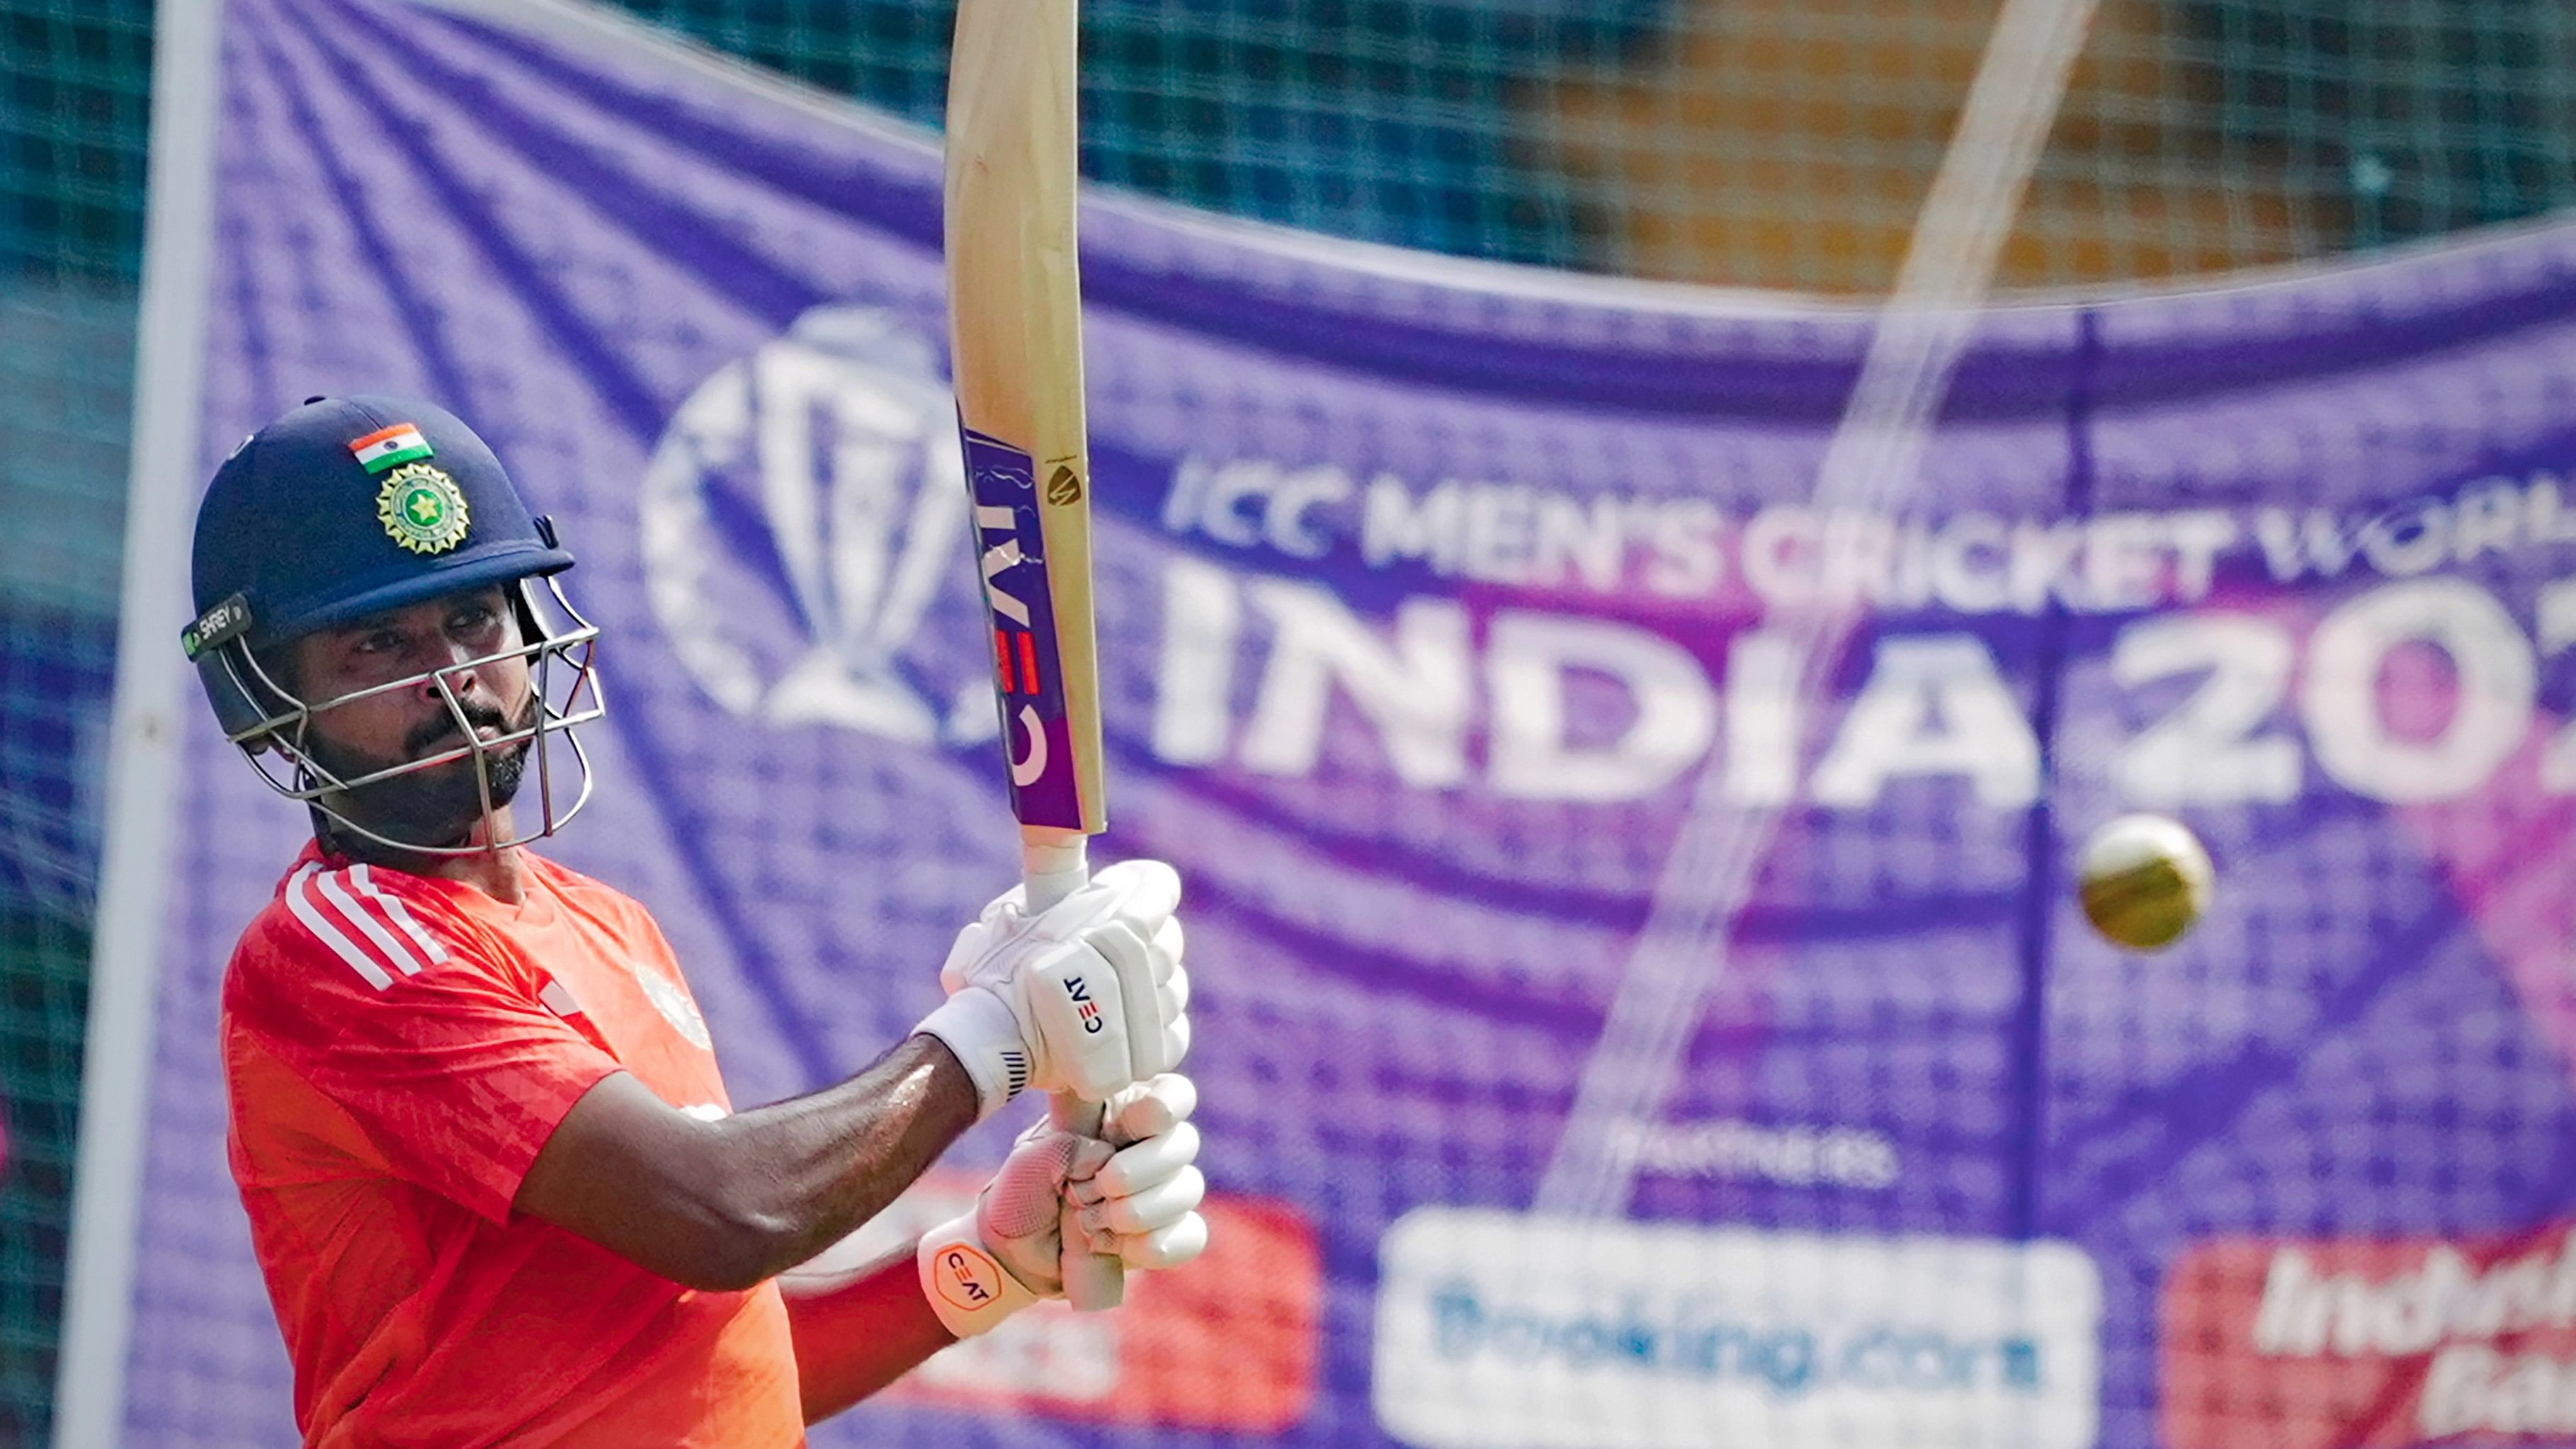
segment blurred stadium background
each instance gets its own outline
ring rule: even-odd
[[[1997,7],[1985,0],[1100,0],[1086,5],[1084,170],[1096,180],[1223,212],[1427,251],[1642,278],[1864,298],[1887,288]],[[112,672],[154,26],[147,0],[0,0],[0,1093],[8,1139],[0,1186],[0,1445],[47,1442],[97,854],[101,735]],[[2576,17],[2556,0],[2106,0],[2003,260],[1998,286],[2015,289],[2198,278],[2324,258],[2538,215],[2576,202]],[[651,23],[925,125],[940,116],[950,7],[925,0],[628,0]]]

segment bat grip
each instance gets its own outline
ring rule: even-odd
[[[1087,836],[1070,831],[1024,826],[1022,830],[1024,892],[1027,912],[1033,916],[1051,908],[1088,883]]]
[[[1042,912],[1082,887],[1088,880],[1086,837],[1079,833],[1023,828],[1024,895],[1031,914]],[[1089,1311],[1117,1307],[1123,1299],[1123,1265],[1117,1257],[1080,1251],[1085,1239],[1075,1205],[1066,1203],[1060,1221],[1063,1272],[1067,1299],[1075,1309]],[[1103,1105],[1061,1091],[1050,1096],[1050,1121],[1059,1130],[1095,1138],[1103,1136]]]

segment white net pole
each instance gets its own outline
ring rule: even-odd
[[[176,645],[177,628],[193,615],[189,585],[190,530],[198,488],[201,372],[209,307],[213,197],[220,82],[222,0],[188,0],[159,6],[155,41],[147,216],[115,690],[112,705],[100,887],[93,944],[69,1252],[54,1404],[56,1449],[112,1449],[124,1439],[125,1381],[156,1021],[156,994],[190,672]]]

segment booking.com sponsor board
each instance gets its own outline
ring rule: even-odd
[[[1930,1449],[2086,1449],[2096,1440],[2101,1288],[2093,1263],[2069,1244],[1843,1236],[1522,1216],[1489,1210],[1419,1208],[1397,1221],[1382,1243],[1375,1328],[1374,1401],[1380,1423],[1395,1437],[1420,1449],[1694,1449],[1716,1442],[1751,1449],[1833,1449],[1902,1444]]]
[[[1532,1202],[1647,921],[1674,914],[1666,869],[1686,806],[1784,813],[1743,918],[1692,947],[1707,989],[1659,1111],[1613,1124],[1629,1215],[1678,1232],[1753,1233],[1783,1262],[1925,1242],[2064,1245],[2098,1274],[2095,1441],[2119,1449],[2163,1443],[2159,1295],[2171,1267],[2212,1237],[2505,1233],[2576,1209],[2566,983],[2568,815],[2575,802],[2574,232],[2563,229],[2225,294],[2008,309],[1980,321],[1911,507],[1833,514],[1804,501],[1867,332],[1860,315],[1625,292],[1248,234],[1101,194],[1086,202],[1087,335],[1112,823],[1103,851],[1171,857],[1188,878],[1207,1171],[1222,1193],[1302,1222],[1321,1281],[1295,1353],[1250,1314],[1192,1320],[1212,1362],[1305,1365],[1307,1388],[1240,1396],[1290,1445],[1389,1443],[1376,1325],[1389,1236],[1423,1210]],[[685,961],[738,1102],[774,1100],[852,1070],[919,1019],[951,935],[1015,869],[944,351],[936,152],[920,137],[757,93],[602,27],[512,6],[510,28],[396,0],[229,3],[204,452],[322,388],[429,393],[483,428],[582,559],[567,583],[611,641],[601,793],[554,851],[644,898]],[[159,1047],[130,1444],[272,1443],[286,1374],[224,1174],[212,1021],[223,948],[270,889],[301,825],[192,717]],[[1756,1317],[1722,1289],[1704,1312],[1815,1345],[1747,1385],[1723,1336],[1672,1337],[1718,1381],[1590,1368],[1642,1403],[1703,1403],[1789,1438],[1900,1403],[1971,1439],[2008,1411],[2069,1434],[2051,1321]],[[1213,1409],[1172,1407],[1106,1324],[1036,1321],[1012,1371],[1062,1379],[1047,1397],[939,1398],[972,1353],[816,1435],[818,1444],[1136,1445],[1204,1442]],[[2090,939],[2061,889],[2065,838],[2137,805],[2181,812],[2220,859],[2219,905],[2173,955],[2131,961]],[[1518,1326],[1507,1285],[1475,1279],[1449,1315],[1462,1394],[1506,1344],[1570,1341]],[[1802,695],[1795,610],[1852,603],[1864,617],[1828,690]],[[1885,1330],[2004,1376],[1949,1393],[1891,1383]]]

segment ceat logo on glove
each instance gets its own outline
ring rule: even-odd
[[[882,1402],[977,1413],[1026,1427],[1031,1415],[1076,1422],[1218,1431],[1235,1436],[1278,1436],[1307,1420],[1316,1404],[1326,1292],[1319,1232],[1303,1208],[1278,1199],[1214,1192],[1201,1205],[1208,1222],[1208,1247],[1199,1259],[1175,1270],[1130,1273],[1125,1306],[1111,1313],[1078,1313],[1060,1301],[1038,1302],[981,1334],[949,1346],[886,1390]],[[994,1306],[968,1306],[963,1275],[947,1250],[971,1245],[943,1230],[944,1221],[975,1208],[983,1173],[935,1168],[858,1231],[790,1279],[812,1273],[814,1286],[838,1282],[891,1252],[937,1243],[923,1280],[938,1312],[954,1317],[991,1317],[1028,1293],[1003,1277],[999,1258],[978,1252],[973,1280],[1000,1294]]]
[[[992,1306],[1001,1296],[1001,1267],[986,1254],[966,1244],[957,1242],[938,1251],[935,1284],[942,1297],[958,1308],[972,1312]]]
[[[1070,999],[1076,1003],[1077,1015],[1086,1033],[1094,1035],[1105,1028],[1098,1005],[1093,1001],[1081,976],[1075,975],[1064,978],[1064,985]]]

